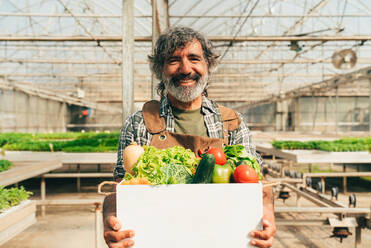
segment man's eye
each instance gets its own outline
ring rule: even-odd
[[[169,62],[167,63],[172,64],[176,63],[179,61],[176,59],[171,59],[167,61]]]

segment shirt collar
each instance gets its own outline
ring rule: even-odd
[[[212,112],[213,113],[218,113],[217,108],[218,110],[217,104],[213,101],[209,99],[205,96],[202,96],[202,104],[201,111],[204,113]]]
[[[161,97],[160,104],[160,115],[161,117],[167,115],[168,113],[172,113],[170,104],[167,96],[163,97]]]

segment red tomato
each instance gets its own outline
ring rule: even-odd
[[[248,165],[243,164],[238,166],[237,166],[235,170],[233,175],[235,182],[240,183],[258,183],[259,181],[259,177],[257,173],[252,167]]]
[[[208,154],[212,154],[215,158],[215,164],[224,165],[226,163],[227,159],[225,154],[222,149],[216,148],[211,148],[205,153]]]

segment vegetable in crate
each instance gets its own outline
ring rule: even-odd
[[[131,179],[126,181],[124,180],[120,182],[120,185],[148,185],[150,184],[147,178],[133,178]]]
[[[230,146],[225,146],[223,149],[227,157],[227,160],[231,162],[232,168],[233,169],[234,169],[239,165],[243,163],[248,165],[253,168],[258,175],[259,179],[262,180],[262,176],[260,166],[258,162],[256,157],[253,156],[244,149],[246,148],[242,145],[228,145]]]
[[[135,178],[147,178],[150,184],[154,185],[165,184],[176,184],[189,183],[192,181],[192,177],[199,160],[191,150],[179,146],[175,146],[167,149],[158,149],[152,146],[143,146],[144,152],[135,164],[132,170],[133,174],[126,173],[124,179],[126,181]]]
[[[258,183],[259,181],[259,177],[255,170],[249,165],[243,164],[237,166],[233,174],[234,179],[236,183]]]
[[[212,154],[215,158],[215,164],[222,165],[224,165],[226,163],[227,159],[225,154],[222,149],[212,147],[214,148],[210,148],[206,153],[207,154]]]
[[[213,169],[212,183],[227,183],[231,182],[231,177],[233,173],[233,170],[231,166],[229,161],[228,161],[223,165],[215,164],[214,171]]]
[[[195,175],[194,175],[192,183],[198,184],[201,183],[211,183],[215,164],[215,157],[211,154],[205,154],[201,160],[197,168]]]
[[[144,152],[144,150],[141,146],[137,145],[138,144],[134,142],[132,143],[124,149],[123,154],[123,160],[124,168],[126,172],[132,174],[132,169],[140,157]]]

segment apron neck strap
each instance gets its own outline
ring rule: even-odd
[[[142,112],[143,117],[145,125],[149,133],[154,134],[160,133],[164,131],[165,131],[166,127],[165,118],[160,116],[160,102],[156,100],[152,100],[147,102],[143,105]]]
[[[229,132],[231,132],[235,130],[239,127],[241,123],[241,119],[238,114],[237,112],[230,108],[225,107],[221,105],[218,105],[218,107],[220,111],[222,119],[223,131],[223,136],[224,144],[227,145],[228,145],[229,141]]]

